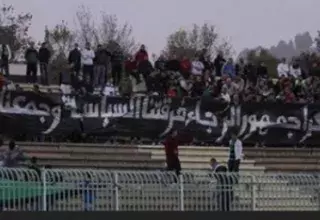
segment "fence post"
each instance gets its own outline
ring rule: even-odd
[[[256,211],[256,202],[257,194],[256,196],[257,190],[257,185],[255,175],[250,175],[251,177],[251,187],[252,185],[251,190],[251,211]]]
[[[118,173],[116,172],[114,172],[114,190],[115,202],[114,200],[115,210],[118,211],[119,211],[119,190],[118,177]]]
[[[41,211],[47,211],[47,187],[46,174],[46,170],[47,169],[43,168],[41,170],[41,177],[42,187],[43,193],[42,198],[43,210]]]
[[[179,181],[180,185],[179,189],[180,187],[180,211],[184,211],[184,181],[183,176],[181,173],[179,176]]]

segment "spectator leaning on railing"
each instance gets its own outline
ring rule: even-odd
[[[6,150],[0,157],[1,162],[2,160],[2,166],[7,167],[18,167],[20,162],[25,161],[26,158],[22,150],[17,146],[13,140],[12,139],[9,143],[8,150]]]

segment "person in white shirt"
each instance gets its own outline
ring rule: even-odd
[[[231,139],[229,142],[229,153],[228,168],[229,172],[239,172],[240,163],[241,161],[243,148],[241,140],[237,137],[236,133],[233,132],[231,135]]]
[[[203,63],[198,59],[200,58],[196,58],[196,60],[191,63],[191,73],[196,76],[202,76],[204,69],[205,68]]]
[[[290,75],[295,78],[297,78],[301,77],[301,69],[298,63],[294,60],[290,66]]]
[[[279,78],[284,77],[288,77],[288,76],[290,69],[289,71],[289,66],[286,62],[286,59],[284,58],[280,61],[282,62],[278,64],[277,69],[278,76]]]
[[[231,100],[231,98],[228,92],[228,89],[226,85],[223,85],[221,89],[221,92],[220,97],[222,101],[229,103]]]
[[[81,59],[83,70],[83,75],[84,79],[92,85],[93,83],[93,79],[94,63],[95,53],[91,48],[90,43],[86,43],[86,47],[85,48],[81,53]]]

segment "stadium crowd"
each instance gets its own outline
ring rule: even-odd
[[[236,62],[220,53],[213,60],[205,48],[191,59],[172,55],[168,57],[162,55],[152,64],[144,44],[134,56],[125,56],[119,47],[111,52],[99,44],[95,51],[88,42],[83,49],[79,49],[79,44],[75,44],[74,49],[70,51],[67,63],[61,64],[60,77],[61,91],[67,94],[76,91],[83,91],[91,93],[95,91],[103,91],[109,95],[118,94],[129,96],[136,94],[143,94],[176,97],[210,97],[228,102],[269,101],[278,101],[287,103],[298,102],[302,103],[319,101],[320,95],[320,81],[319,77],[320,63],[316,62],[310,66],[306,66],[298,59],[294,59],[289,63],[286,59],[282,59],[277,66],[278,77],[274,78],[270,76],[268,68],[263,61],[257,64],[248,62],[241,58]],[[51,56],[47,43],[43,43],[40,49],[36,51],[33,42],[25,52],[26,68],[26,82],[31,83],[37,83],[38,65],[40,69],[40,83],[48,86],[48,68]],[[2,50],[2,72],[9,76],[7,65],[6,50]],[[12,84],[1,74],[0,86]]]

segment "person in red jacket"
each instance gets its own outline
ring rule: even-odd
[[[169,134],[164,143],[166,157],[167,169],[169,171],[175,171],[177,176],[180,175],[181,169],[181,167],[178,152],[179,141],[178,138],[178,132],[175,130]]]
[[[140,62],[146,60],[148,60],[148,54],[146,50],[145,45],[141,45],[140,50],[136,53],[135,57],[135,61],[137,64],[138,66]]]
[[[180,70],[184,78],[187,79],[189,78],[191,69],[191,63],[189,59],[185,56],[184,56],[182,60],[180,62]]]

